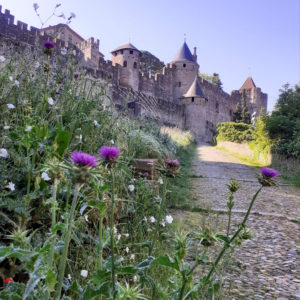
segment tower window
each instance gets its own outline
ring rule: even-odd
[[[216,113],[219,113],[219,104],[220,103],[216,102]]]
[[[178,87],[181,87],[181,82],[178,82]]]
[[[123,54],[123,50],[119,51],[122,53],[120,54]]]
[[[134,62],[133,66],[136,70],[137,66],[137,62]]]
[[[186,66],[186,64],[183,64],[184,69]]]
[[[130,54],[133,54],[133,50],[130,50]]]
[[[192,97],[191,101],[194,102],[194,97]]]
[[[123,67],[127,67],[127,61],[124,61],[123,63]]]

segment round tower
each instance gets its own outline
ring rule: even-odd
[[[140,56],[141,52],[134,46],[130,43],[126,44],[118,47],[111,52],[112,56],[112,66],[120,65],[119,80],[120,85],[131,87],[135,91],[137,91],[139,87],[139,70]]]
[[[197,60],[196,48],[194,48],[194,54],[192,55],[190,50],[185,41],[174,58],[171,63],[174,70],[173,73],[173,97],[178,100],[186,93],[192,84],[196,76],[198,75],[199,67]]]

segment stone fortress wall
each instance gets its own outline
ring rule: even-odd
[[[139,61],[141,52],[130,43],[120,46],[112,51],[112,60],[104,60],[103,55],[99,50],[100,41],[93,38],[85,40],[67,25],[61,24],[45,28],[42,31],[34,27],[28,28],[28,24],[18,21],[14,25],[14,17],[9,10],[2,11],[0,5],[0,46],[3,52],[7,45],[30,46],[34,47],[41,46],[45,40],[53,40],[53,32],[57,30],[55,41],[58,50],[63,47],[76,49],[77,58],[93,77],[102,81],[109,82],[107,93],[113,101],[117,109],[122,109],[125,105],[129,115],[136,118],[141,117],[155,120],[162,124],[179,127],[191,131],[199,142],[210,142],[215,132],[217,123],[230,121],[237,104],[241,99],[243,92],[246,96],[246,102],[251,114],[255,113],[257,117],[261,109],[267,110],[267,95],[261,92],[261,88],[256,88],[252,78],[248,77],[240,90],[232,91],[230,95],[217,86],[198,76],[199,68],[197,61],[196,47],[192,55],[185,41],[173,60],[169,63],[158,73],[154,75],[144,74],[139,71]]]

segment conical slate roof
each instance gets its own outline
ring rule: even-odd
[[[130,43],[126,43],[126,44],[120,46],[113,50],[111,53],[113,53],[120,50],[124,50],[128,49],[135,50],[139,52],[140,52],[135,46]]]
[[[252,78],[252,77],[249,76],[244,83],[240,89],[240,90],[247,89],[256,88],[256,86]]]
[[[202,98],[207,99],[203,92],[197,77],[196,77],[186,94],[182,95],[186,98],[193,98],[191,97],[198,98]]]
[[[189,61],[193,62],[194,60],[194,59],[189,48],[186,43],[185,41],[183,44],[172,61],[173,62],[185,61]]]

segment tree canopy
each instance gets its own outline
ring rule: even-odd
[[[142,50],[141,52],[142,54],[140,60],[140,71],[146,73],[148,73],[152,75],[160,71],[165,66],[164,62],[160,61],[159,58],[158,58],[151,53],[147,51]]]

